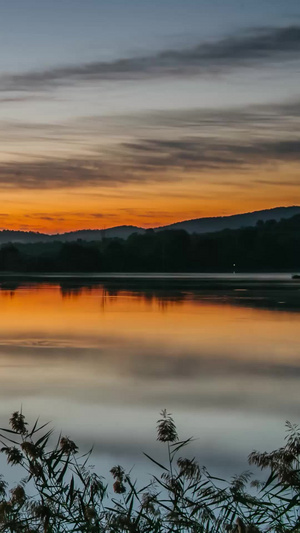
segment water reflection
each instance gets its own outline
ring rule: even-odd
[[[142,460],[141,449],[151,453],[156,446],[154,429],[158,411],[165,406],[174,414],[183,436],[193,435],[198,437],[193,450],[203,463],[235,472],[252,448],[274,447],[282,441],[283,424],[286,417],[297,423],[299,410],[300,344],[299,328],[300,316],[299,289],[278,284],[266,289],[263,285],[250,290],[244,287],[222,287],[214,291],[205,288],[122,285],[114,283],[80,285],[66,281],[60,284],[2,286],[0,293],[0,366],[1,426],[12,410],[22,408],[32,419],[40,415],[88,447],[93,442],[97,451],[111,464],[116,461],[131,465]]]

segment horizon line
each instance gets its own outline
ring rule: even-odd
[[[155,230],[162,228],[169,228],[178,224],[186,222],[190,222],[204,220],[223,219],[230,218],[236,216],[240,216],[263,212],[268,211],[273,211],[279,209],[288,209],[299,208],[300,210],[300,205],[294,205],[282,206],[277,206],[269,208],[261,209],[252,211],[233,213],[229,215],[219,215],[208,217],[203,217],[188,219],[179,220],[175,222],[169,224],[150,227],[136,226],[132,224],[124,224],[120,225],[101,228],[91,228],[75,229],[75,230],[50,233],[40,231],[30,230],[14,229],[10,229],[4,228],[0,229],[0,233],[6,232],[10,232],[33,233],[39,235],[55,236],[62,235],[66,235],[79,232],[91,231],[90,232],[105,231],[113,229],[126,228],[134,228],[147,231],[152,229]]]

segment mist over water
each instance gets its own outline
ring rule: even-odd
[[[128,468],[135,465],[136,471],[152,469],[145,462],[142,451],[162,458],[163,452],[156,442],[155,425],[161,409],[165,407],[173,414],[181,437],[195,436],[191,452],[213,472],[224,475],[236,473],[247,467],[247,455],[254,449],[273,449],[283,443],[285,419],[299,423],[300,379],[300,286],[284,284],[282,280],[274,280],[273,286],[266,286],[264,280],[250,289],[246,283],[222,285],[215,289],[197,283],[170,287],[159,284],[104,282],[84,286],[71,282],[11,285],[3,284],[0,293],[0,424],[5,427],[11,411],[22,409],[31,422],[38,416],[72,438],[86,450],[93,444],[95,461],[105,472],[117,462]]]

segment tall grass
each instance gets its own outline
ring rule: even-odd
[[[173,417],[164,410],[157,424],[157,438],[167,449],[167,464],[162,464],[147,455],[150,462],[160,469],[160,475],[154,475],[148,484],[142,487],[119,465],[112,468],[113,492],[109,492],[107,483],[89,467],[90,454],[80,455],[76,444],[67,437],[59,437],[55,446],[51,448],[49,442],[52,432],[47,425],[29,427],[22,413],[16,412],[11,416],[9,429],[1,429],[2,451],[10,465],[17,466],[24,476],[16,486],[10,488],[2,477],[0,483],[0,532],[32,532],[57,533],[72,532],[184,533],[243,532],[270,531],[286,533],[300,530],[299,506],[300,500],[300,482],[299,469],[300,435],[298,427],[287,423],[287,432],[285,446],[270,453],[252,452],[248,461],[265,472],[265,480],[259,482],[252,479],[249,471],[228,481],[212,476],[193,459],[185,457],[184,453],[191,439],[179,440]]]

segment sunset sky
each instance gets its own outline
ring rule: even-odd
[[[300,203],[300,0],[92,0],[0,0],[0,147],[0,228],[60,232],[84,228],[99,228],[128,224],[151,227],[186,219],[229,214]]]

